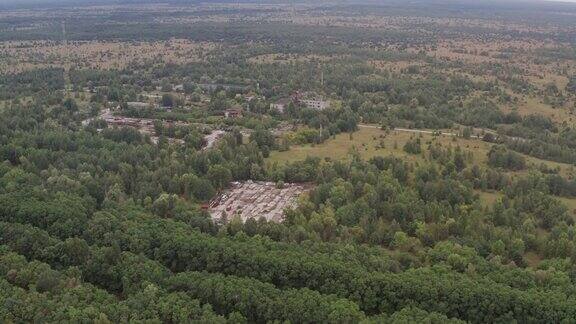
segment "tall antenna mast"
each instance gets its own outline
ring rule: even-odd
[[[62,31],[63,45],[65,46],[67,45],[66,30],[66,24],[64,19],[62,22]]]

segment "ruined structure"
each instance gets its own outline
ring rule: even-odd
[[[231,187],[209,203],[209,211],[213,219],[217,221],[226,222],[239,214],[243,222],[250,218],[258,219],[263,217],[270,221],[279,222],[283,221],[283,209],[296,207],[298,198],[301,194],[309,189],[306,185],[300,184],[285,184],[282,188],[278,188],[274,182],[261,182],[247,181],[245,182],[233,182]]]

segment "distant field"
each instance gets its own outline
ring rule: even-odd
[[[215,44],[176,39],[163,42],[102,42],[96,41],[72,43],[67,45],[51,42],[0,42],[0,55],[5,55],[6,59],[0,62],[0,72],[15,73],[28,70],[53,66],[100,69],[123,69],[133,63],[155,60],[159,62],[177,64],[182,64],[202,61],[201,57],[207,52],[215,48]]]
[[[329,56],[315,55],[305,55],[287,54],[281,55],[276,53],[274,54],[264,54],[252,57],[248,59],[248,62],[258,64],[284,63],[286,64],[290,63],[301,62],[306,62],[314,60],[317,61],[328,61],[334,58]]]
[[[576,122],[576,116],[567,108],[572,103],[567,103],[563,108],[555,108],[543,102],[540,98],[531,96],[523,96],[513,95],[511,91],[509,93],[514,97],[519,98],[519,103],[515,106],[517,112],[522,116],[538,114],[548,117],[553,121],[559,124],[566,122],[569,125],[574,125]],[[508,106],[502,106],[504,112],[510,112],[514,109]]]

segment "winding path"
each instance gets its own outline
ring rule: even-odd
[[[450,132],[437,131],[429,130],[413,129],[401,128],[394,128],[393,131],[406,132],[410,133],[435,135],[436,134],[446,136],[459,136],[459,134]],[[489,129],[479,128],[474,128],[472,132],[489,133],[498,136],[497,132]],[[366,124],[358,124],[358,128],[362,128],[381,129],[381,127],[376,125]],[[480,135],[475,135],[471,134],[470,138],[478,139],[482,139],[484,137]],[[524,140],[526,139],[515,137],[506,137],[514,140]]]

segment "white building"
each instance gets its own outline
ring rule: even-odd
[[[143,102],[128,102],[126,103],[128,108],[139,109],[143,109],[150,108],[151,106],[151,104]]]
[[[320,99],[302,99],[301,102],[303,104],[308,108],[316,110],[323,110],[330,107],[330,105],[329,101],[327,101]]]
[[[282,99],[281,99],[274,103],[271,103],[270,105],[270,109],[274,109],[280,112],[281,113],[283,113],[288,106],[291,101],[290,99],[286,98]]]

